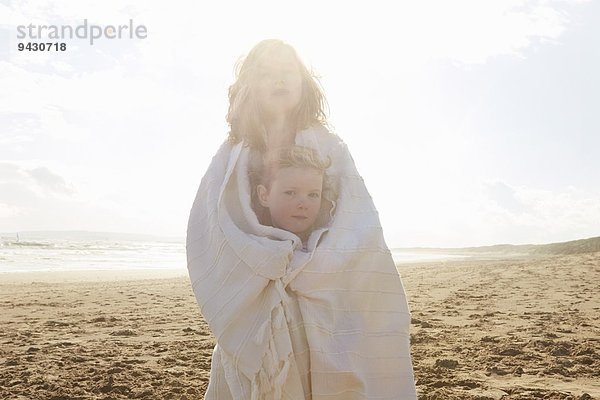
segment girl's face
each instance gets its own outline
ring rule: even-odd
[[[319,171],[311,168],[297,167],[286,167],[278,170],[271,182],[271,187],[267,188],[261,184],[257,187],[259,200],[264,207],[268,208],[273,226],[297,234],[302,240],[306,240],[306,235],[316,220],[321,206],[321,198],[323,182],[323,174]]]
[[[260,107],[264,114],[263,117],[268,120],[288,116],[294,110],[301,100],[302,92],[302,78],[299,66],[295,56],[290,49],[283,48],[273,50],[267,54],[258,62],[256,74],[256,94]]]

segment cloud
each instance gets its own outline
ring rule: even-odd
[[[57,197],[72,196],[75,192],[73,186],[67,183],[63,177],[43,166],[35,167],[30,169],[22,167],[14,163],[0,162],[0,187],[2,187],[0,194],[0,201],[10,201],[9,206],[17,206],[21,204],[29,204],[33,198],[38,200],[50,197]]]
[[[0,163],[0,225],[3,231],[36,230],[86,230],[139,233],[144,232],[153,232],[174,235],[180,235],[184,232],[191,193],[181,196],[174,194],[172,176],[160,176],[156,174],[147,177],[147,182],[116,182],[111,174],[104,173],[90,178],[88,190],[85,182],[78,182],[77,186],[51,168],[33,161],[16,163],[4,161]],[[108,183],[103,183],[101,179],[106,179]]]
[[[55,174],[45,167],[39,167],[31,170],[26,170],[27,174],[40,186],[52,193],[63,194],[70,195],[74,193],[73,188],[69,186],[61,176]]]
[[[502,182],[484,183],[484,190],[490,200],[496,203],[500,207],[516,215],[521,215],[529,209],[517,196],[517,193],[515,189]]]
[[[389,202],[375,190],[371,192],[378,208],[388,243],[391,247],[429,246],[454,247],[489,245],[503,243],[518,244],[558,242],[600,236],[600,190],[567,187],[554,189],[540,187],[516,185],[502,180],[483,181],[473,187],[470,182],[461,182],[450,179],[436,180],[432,178],[425,180],[436,184],[419,183],[406,180],[396,188],[397,197]]]
[[[35,141],[35,139],[45,138],[56,140],[74,142],[81,142],[82,138],[88,132],[87,128],[78,127],[77,125],[69,121],[68,115],[74,116],[65,109],[66,108],[56,105],[48,104],[40,107],[35,113],[25,107],[19,107],[14,104],[10,107],[3,107],[7,111],[0,114],[0,124],[3,128],[2,136],[0,136],[0,144],[21,144]],[[12,97],[16,101],[18,96]]]
[[[566,29],[569,23],[565,10],[565,5],[552,5],[545,2],[516,0],[510,1],[503,1],[490,2],[468,1],[439,3],[435,13],[429,16],[430,28],[434,28],[434,33],[428,35],[428,45],[433,54],[465,64],[481,64],[493,57],[501,55],[521,55],[524,50],[539,42],[555,42]]]
[[[488,226],[493,227],[493,234],[512,238],[518,242],[532,242],[543,243],[569,240],[600,235],[600,193],[571,187],[560,190],[551,190],[539,188],[512,185],[502,182],[485,183],[482,190],[483,196],[475,202],[477,218],[481,227]]]
[[[492,58],[503,55],[513,55],[522,57],[526,49],[539,44],[556,42],[569,26],[571,22],[570,16],[581,4],[539,1],[509,0],[484,1],[472,0],[442,1],[438,0],[427,0],[416,2],[398,2],[374,1],[367,3],[344,3],[343,13],[335,3],[324,3],[315,8],[320,10],[319,14],[307,16],[316,25],[328,26],[333,24],[334,28],[326,39],[320,34],[320,30],[308,31],[301,29],[305,19],[299,18],[300,24],[289,29],[310,53],[319,53],[318,59],[323,59],[350,56],[355,64],[357,56],[362,60],[373,60],[379,71],[382,67],[392,71],[407,64],[443,59],[465,65],[486,63]],[[272,17],[265,11],[263,26],[273,25],[268,19]],[[242,14],[250,23],[255,21]],[[245,21],[236,21],[243,26]]]

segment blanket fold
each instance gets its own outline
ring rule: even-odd
[[[409,310],[400,278],[385,242],[376,209],[344,143],[320,125],[297,133],[296,144],[312,148],[333,161],[327,173],[337,195],[334,212],[328,226],[313,232],[309,240],[308,253],[301,251],[300,239],[292,233],[260,224],[251,206],[248,172],[249,148],[241,144],[223,144],[213,159],[200,185],[190,214],[186,243],[189,273],[193,290],[203,315],[217,339],[206,399],[416,399],[409,345]]]

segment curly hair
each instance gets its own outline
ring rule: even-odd
[[[255,93],[255,87],[257,80],[260,61],[266,56],[278,51],[286,50],[292,53],[297,62],[302,80],[302,92],[301,99],[291,116],[296,132],[314,125],[319,124],[327,126],[327,116],[328,106],[319,81],[318,77],[305,66],[292,46],[278,39],[266,39],[255,45],[245,58],[241,59],[236,63],[235,72],[236,80],[228,89],[229,107],[226,119],[230,128],[228,139],[233,144],[243,141],[248,145],[261,151],[266,150],[266,132]]]
[[[291,167],[298,168],[308,168],[313,169],[325,176],[325,171],[331,165],[331,161],[329,157],[325,158],[321,157],[318,152],[311,148],[295,145],[282,148],[275,159],[267,161],[261,174],[260,180],[264,186],[270,187],[270,184],[278,170]]]

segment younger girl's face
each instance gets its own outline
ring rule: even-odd
[[[255,88],[258,101],[266,119],[273,119],[288,116],[300,102],[302,94],[302,78],[299,66],[295,56],[291,51],[285,48],[276,49],[267,54],[258,62],[256,74]]]
[[[278,170],[271,182],[270,189],[258,184],[258,192],[259,200],[264,207],[268,208],[273,226],[297,234],[303,241],[306,235],[316,220],[322,203],[321,197],[323,182],[323,174],[319,171],[311,168],[297,167],[286,167]]]

